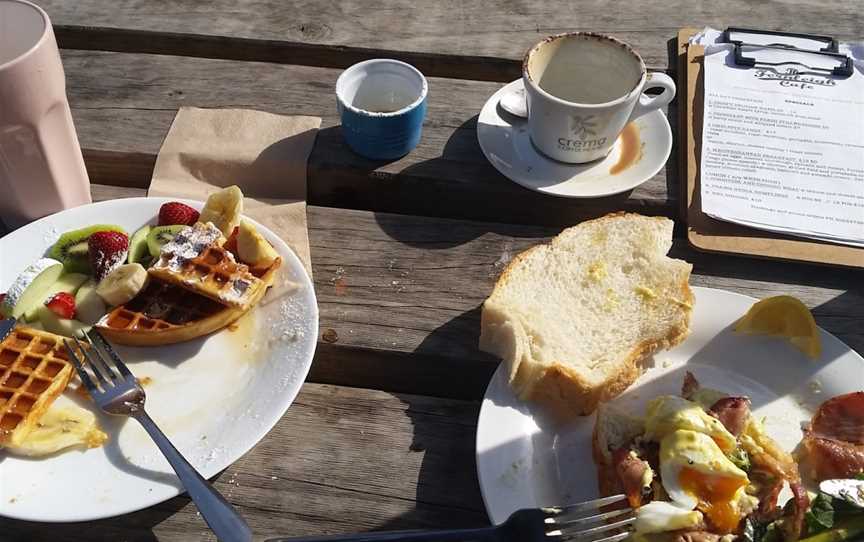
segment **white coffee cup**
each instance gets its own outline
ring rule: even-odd
[[[636,118],[668,104],[675,97],[675,83],[664,73],[648,72],[642,59],[630,46],[612,37],[588,32],[575,32],[548,37],[530,49],[524,57],[522,74],[527,96],[529,132],[534,146],[549,158],[568,163],[583,163],[605,157],[627,124]],[[662,88],[663,92],[655,97],[643,93],[649,88]]]

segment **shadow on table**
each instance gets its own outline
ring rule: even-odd
[[[479,527],[489,525],[480,495],[475,466],[474,449],[476,415],[479,409],[479,403],[466,403],[453,407],[458,413],[446,412],[451,406],[432,405],[425,397],[398,394],[399,399],[405,403],[406,413],[413,426],[413,437],[406,454],[422,454],[422,462],[417,479],[416,500],[413,510],[375,527],[375,531],[418,529],[446,529]]]
[[[860,270],[857,275],[858,284],[842,294],[813,308],[813,313],[818,324],[836,336],[854,350],[864,357],[864,330],[861,325],[862,318],[861,313],[864,302],[864,290],[860,285]]]
[[[415,508],[410,512],[376,527],[375,531],[413,529],[447,529],[485,526],[489,524],[480,493],[476,470],[475,455],[476,424],[483,392],[490,376],[483,375],[478,379],[473,376],[474,371],[464,371],[464,377],[458,373],[453,374],[451,394],[455,396],[472,396],[475,400],[439,400],[420,395],[394,394],[407,406],[405,411],[413,427],[412,440],[405,453],[423,455],[417,481]],[[429,334],[415,350],[415,354],[429,356],[441,351],[444,343],[454,341],[453,337],[465,338],[465,328],[479,330],[479,307],[453,318]]]
[[[51,529],[45,529],[47,524],[0,518],[0,530],[3,542],[78,542],[84,540],[91,542],[112,542],[120,540],[128,542],[158,542],[159,538],[151,531],[158,525],[175,514],[189,503],[190,499],[184,495],[176,497],[165,502],[144,510],[109,519],[80,523],[61,523],[53,524]]]
[[[670,250],[670,256],[685,259],[694,265],[694,274],[709,276],[714,287],[722,287],[722,283],[713,277],[720,277],[744,281],[776,283],[788,286],[783,293],[795,295],[795,289],[803,286],[843,290],[860,298],[864,293],[861,286],[861,270],[826,266],[794,262],[787,262],[774,259],[763,259],[727,254],[713,254],[692,250],[682,241]],[[763,285],[757,288],[763,295],[768,289]],[[692,284],[700,285],[697,278]]]
[[[377,190],[378,198],[370,207],[376,211],[376,219],[383,230],[394,239],[409,245],[433,250],[457,246],[490,232],[515,237],[541,237],[557,233],[563,227],[628,207],[631,191],[608,197],[585,200],[553,197],[526,189],[511,181],[494,169],[484,156],[478,142],[476,132],[477,118],[476,114],[455,129],[446,142],[440,156],[411,164],[398,172],[399,181],[388,181],[387,190]],[[413,217],[409,220],[392,216],[387,209],[399,209],[403,212],[437,218]],[[673,154],[667,167],[674,169]],[[436,217],[455,217],[453,221]]]

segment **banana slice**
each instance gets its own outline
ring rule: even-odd
[[[107,438],[106,434],[100,430],[95,415],[91,412],[80,407],[67,397],[61,396],[46,412],[32,431],[16,446],[8,446],[6,450],[17,455],[33,457],[45,456],[70,447],[82,447],[91,448],[101,446]]]
[[[95,292],[110,306],[116,306],[125,303],[135,297],[147,284],[148,274],[145,268],[139,263],[132,263],[119,266],[107,275],[98,285]]]
[[[271,265],[279,255],[269,242],[262,236],[252,224],[246,221],[241,221],[237,239],[237,243],[238,255],[243,262],[253,267],[266,267]]]
[[[200,214],[199,221],[203,223],[212,222],[226,237],[230,236],[234,229],[240,222],[240,216],[243,210],[243,194],[239,187],[232,185],[210,195],[207,200]]]

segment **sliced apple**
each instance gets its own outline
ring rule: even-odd
[[[89,331],[92,327],[76,319],[63,319],[58,316],[47,307],[42,304],[36,312],[36,317],[46,331],[68,337],[78,337],[81,331]]]
[[[60,275],[56,282],[49,287],[42,298],[41,303],[38,303],[25,312],[24,317],[28,322],[36,320],[36,313],[40,305],[50,299],[56,294],[60,292],[66,292],[74,296],[81,285],[88,280],[88,276],[80,273],[65,273]]]
[[[33,308],[41,305],[45,298],[45,294],[48,290],[57,280],[63,271],[63,263],[51,258],[42,258],[27,267],[15,280],[9,289],[0,309],[4,316],[19,318]]]
[[[107,312],[107,307],[104,301],[97,292],[97,283],[93,280],[89,280],[80,287],[75,295],[76,313],[77,319],[86,324],[93,325],[103,317]]]

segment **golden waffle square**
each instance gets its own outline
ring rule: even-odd
[[[230,252],[221,246],[221,232],[210,223],[204,224],[199,223],[180,232],[172,240],[163,246],[159,260],[148,270],[151,276],[209,298],[229,307],[245,310],[251,306],[251,300],[257,298],[266,285],[249,271],[248,265],[237,262]]]
[[[165,345],[190,340],[224,328],[244,314],[261,299],[274,278],[276,270],[281,266],[281,259],[268,268],[254,271],[256,277],[262,284],[255,297],[251,298],[247,307],[241,308],[228,307],[207,297],[193,293],[188,290],[152,277],[146,288],[126,304],[116,307],[97,323],[96,328],[108,339],[119,344],[146,346]]]
[[[19,325],[0,343],[0,447],[8,445],[20,445],[55,400],[65,389],[73,373],[73,367],[68,361],[68,356],[60,336],[43,331]]]

